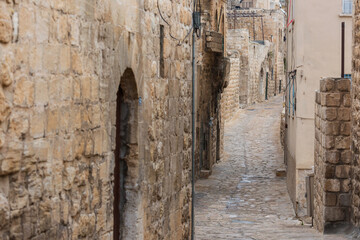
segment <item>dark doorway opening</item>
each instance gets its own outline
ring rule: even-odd
[[[221,124],[219,120],[219,119],[218,117],[217,125],[217,129],[216,133],[217,131],[216,146],[216,162],[220,161],[221,155]]]
[[[121,134],[122,129],[121,124],[121,107],[124,103],[124,94],[120,86],[117,94],[116,121],[116,143],[115,154],[114,185],[114,240],[122,239],[122,231],[124,219],[123,212],[126,200],[125,184],[125,180],[127,173],[127,164],[121,156],[122,141]]]
[[[131,239],[136,239],[139,233],[138,229],[141,229],[141,220],[138,216],[138,194],[139,190],[138,185],[138,171],[139,167],[138,156],[138,140],[137,136],[138,120],[138,97],[135,79],[134,75],[131,69],[127,69],[121,78],[120,85],[117,92],[116,109],[116,140],[115,153],[114,182],[114,240]]]

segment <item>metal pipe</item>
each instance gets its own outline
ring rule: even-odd
[[[341,78],[344,78],[344,73],[345,51],[345,22],[342,22],[342,31],[341,35],[342,33],[341,52]]]
[[[197,31],[197,29],[195,25],[195,17],[196,1],[194,0],[193,11],[193,24],[192,45],[192,192],[191,213],[191,240],[194,240],[195,236],[194,237],[195,231],[195,226],[194,221],[195,217],[194,213],[195,195],[195,49],[195,38],[196,36],[195,31]]]
[[[261,21],[262,33],[262,37],[263,39],[262,40],[264,41],[264,31],[263,22],[263,18],[261,15]]]
[[[266,74],[266,87],[265,100],[268,100],[268,71]]]
[[[254,42],[256,37],[254,36],[256,36],[255,29],[255,19],[253,14],[253,40]]]

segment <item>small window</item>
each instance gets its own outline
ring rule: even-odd
[[[352,80],[350,79],[352,79],[352,75],[350,74],[344,74],[344,78]]]
[[[165,35],[164,30],[164,25],[160,25],[160,77],[164,78],[165,73],[164,68],[164,39]]]
[[[352,14],[352,2],[354,1],[350,0],[342,0],[342,13],[345,14]]]

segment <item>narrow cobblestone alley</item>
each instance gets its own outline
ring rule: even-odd
[[[282,97],[278,96],[265,103],[255,105],[237,112],[231,121],[227,123],[225,130],[225,158],[214,167],[212,175],[207,179],[198,180],[196,184],[196,198],[195,209],[196,239],[223,239],[258,240],[281,239],[287,240],[294,239],[334,239],[338,240],[346,238],[338,236],[328,236],[324,237],[308,225],[302,225],[300,221],[294,218],[294,213],[286,187],[286,179],[276,177],[276,170],[285,167],[283,161],[283,152],[280,145],[279,134],[280,114],[282,106]]]

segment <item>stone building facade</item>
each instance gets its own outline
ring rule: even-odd
[[[230,68],[230,61],[225,50],[227,45],[227,41],[225,37],[227,33],[227,0],[220,0],[208,1],[202,0],[198,3],[201,10],[201,22],[202,26],[201,31],[197,41],[197,48],[199,52],[199,56],[197,59],[196,112],[197,110],[196,121],[196,172],[198,177],[207,177],[211,173],[213,165],[221,158],[223,150],[223,135],[224,123],[222,119],[221,112],[222,107],[221,94],[227,86]]]
[[[352,67],[351,60],[352,53],[351,49],[352,41],[352,15],[344,12],[342,1],[333,1],[321,0],[317,1],[305,0],[300,1],[289,1],[288,10],[289,15],[286,32],[287,54],[286,61],[287,75],[285,97],[284,102],[286,118],[285,119],[285,143],[284,152],[287,174],[287,187],[297,215],[302,217],[307,215],[306,191],[305,178],[311,173],[313,173],[314,161],[314,153],[315,139],[308,136],[314,136],[315,132],[314,118],[315,116],[315,91],[320,87],[320,79],[327,77],[337,78],[341,77],[341,26],[343,21],[346,25],[344,50],[345,54],[344,63],[344,73],[351,75],[351,71]],[[302,37],[306,31],[306,37]]]
[[[315,171],[314,188],[315,192],[314,201],[314,225],[318,230],[323,231],[333,227],[333,224],[344,222],[350,221],[350,213],[351,197],[350,184],[351,180],[350,175],[352,156],[350,149],[350,135],[351,125],[350,118],[351,112],[350,83],[350,79],[339,79],[328,78],[320,80],[320,91],[316,91],[315,122]]]
[[[136,0],[100,1],[91,0],[41,1],[36,0],[22,1],[0,0],[0,220],[0,239],[188,239],[190,235],[191,181],[191,45],[188,36],[192,23],[192,7],[190,1],[150,0],[141,1]],[[207,70],[212,62],[203,62],[203,68]],[[218,111],[212,110],[213,117],[219,120]],[[208,1],[203,5],[210,4],[221,1]]]
[[[285,81],[284,60],[284,56],[285,44],[283,40],[285,23],[285,16],[281,9],[274,10],[260,9],[233,9],[228,10],[228,21],[227,50],[232,63],[235,63],[231,65],[229,88],[226,89],[223,95],[224,103],[225,107],[224,112],[226,119],[230,118],[234,112],[233,109],[246,106],[253,103],[260,102],[280,93],[284,88]]]
[[[353,45],[352,76],[351,99],[352,103],[351,110],[351,148],[352,152],[351,175],[351,196],[352,194],[351,203],[351,221],[354,226],[360,227],[360,163],[359,159],[360,147],[360,138],[359,134],[360,122],[360,81],[360,38],[359,34],[360,22],[360,1],[354,1],[354,18],[353,22],[354,26],[353,31]]]
[[[360,75],[360,53],[359,49],[360,45],[360,38],[358,35],[360,24],[360,1],[354,1],[354,17],[352,59],[352,80],[342,79],[325,79],[320,81],[320,91],[316,96],[316,120],[315,125],[316,129],[315,154],[315,180],[317,179],[315,186],[315,210],[314,214],[315,226],[319,231],[326,231],[332,229],[338,225],[352,225],[355,229],[352,235],[357,239],[360,237],[358,230],[360,226],[360,177],[359,158],[360,146],[359,142],[360,110],[360,87],[359,83]],[[322,115],[321,119],[318,115]]]

